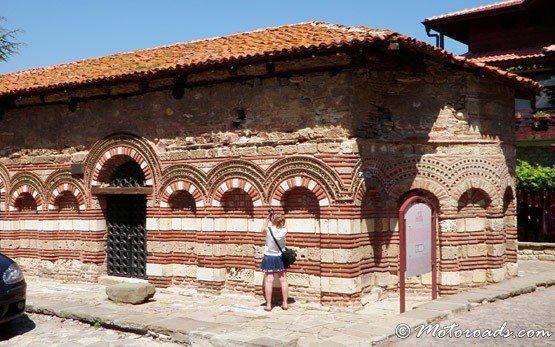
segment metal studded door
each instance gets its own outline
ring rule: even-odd
[[[146,256],[147,252],[146,243],[146,195],[107,195],[108,224],[108,274],[118,276],[140,278],[146,278]]]

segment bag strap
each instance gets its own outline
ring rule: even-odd
[[[272,227],[268,226],[268,230],[269,230],[272,237],[278,248],[279,249],[283,252],[285,249],[286,248],[282,249],[280,246],[272,231]]]

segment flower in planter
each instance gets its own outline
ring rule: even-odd
[[[533,121],[532,126],[534,130],[547,130],[549,123],[551,119],[551,115],[548,113],[544,111],[537,111],[532,115],[532,119]]]

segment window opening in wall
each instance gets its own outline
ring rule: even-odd
[[[110,181],[110,186],[115,187],[141,187],[145,186],[145,177],[140,165],[133,161],[129,161],[124,163],[117,167]]]
[[[31,194],[27,193],[23,193],[16,199],[14,205],[17,210],[22,212],[35,211],[37,210],[37,204],[34,198]]]
[[[315,216],[319,216],[320,212],[318,199],[313,192],[306,188],[302,187],[296,187],[291,189],[285,193],[282,199],[282,203],[286,214],[310,214]]]
[[[250,214],[252,214],[254,208],[253,204],[252,199],[248,193],[241,189],[237,188],[230,191],[226,192],[222,198],[222,205],[225,212],[240,212]]]
[[[236,112],[236,117],[233,121],[233,126],[234,128],[238,128],[245,124],[246,118],[246,113],[244,109],[237,109]]]
[[[183,191],[178,191],[173,193],[168,199],[168,203],[171,209],[175,211],[186,211],[194,213],[196,212],[196,203],[194,198],[189,192],[181,190]]]
[[[79,207],[79,203],[78,203],[77,199],[73,193],[66,191],[64,192],[63,192],[56,198],[55,203],[59,211],[78,211]]]

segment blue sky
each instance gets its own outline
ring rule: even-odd
[[[25,30],[17,38],[26,45],[21,47],[19,54],[14,56],[6,63],[0,61],[0,74],[35,67],[41,67],[121,52],[219,36],[266,27],[316,20],[345,25],[363,25],[371,27],[391,29],[433,44],[434,40],[427,37],[421,21],[428,17],[497,2],[496,0],[337,0],[284,0],[274,1],[236,0],[182,1],[172,0],[96,0],[92,1],[78,0],[1,0],[0,15],[8,20],[0,23],[4,28]],[[466,47],[448,39],[445,49],[464,54]]]

